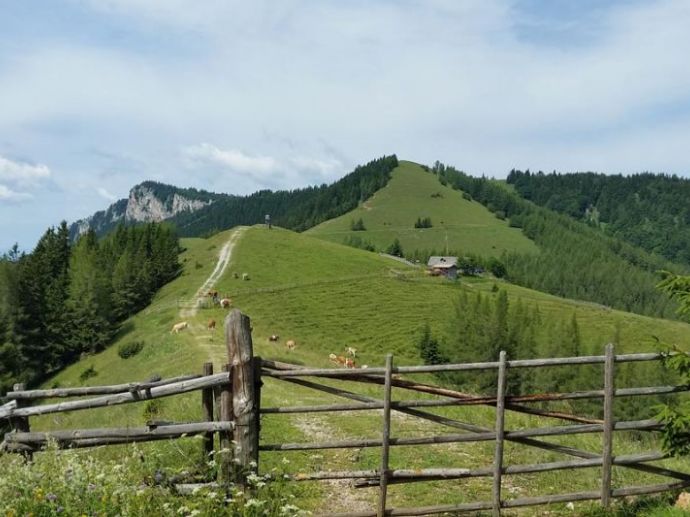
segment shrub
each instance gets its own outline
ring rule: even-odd
[[[121,344],[118,348],[118,354],[122,359],[126,359],[132,357],[136,355],[143,349],[144,345],[143,341],[134,341],[130,342]]]
[[[354,219],[351,221],[350,228],[353,231],[365,231],[366,229],[362,218],[359,218],[359,219],[355,221]]]
[[[470,201],[474,200],[473,199],[470,193],[466,192],[463,192],[462,195],[463,199]]]
[[[396,238],[392,244],[387,248],[386,253],[392,255],[400,257],[404,256],[403,255],[403,250],[400,241]]]
[[[92,365],[82,371],[79,377],[80,381],[84,382],[89,379],[98,375],[98,373]]]
[[[424,218],[418,217],[417,221],[415,223],[414,227],[417,228],[430,228],[433,226],[430,217],[426,217]]]

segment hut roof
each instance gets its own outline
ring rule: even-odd
[[[437,268],[446,268],[457,267],[458,263],[458,257],[446,256],[431,256],[427,262],[428,267]]]

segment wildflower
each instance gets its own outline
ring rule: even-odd
[[[218,497],[218,494],[216,492],[212,491],[208,493],[207,496],[210,499],[214,499]]]
[[[33,493],[34,491],[34,496],[36,500],[40,500],[43,499],[43,490],[39,487],[35,487]]]
[[[198,486],[194,488],[192,492],[192,495],[197,495],[202,489],[202,488]]]
[[[96,489],[96,485],[92,483],[89,483],[87,486],[87,490],[92,491],[94,491]]]
[[[282,459],[282,463],[286,465],[290,463],[290,460],[288,458],[284,457]]]
[[[64,510],[65,509],[61,506],[58,506],[56,509],[56,513],[62,513]]]
[[[56,494],[50,493],[45,496],[45,497],[48,501],[52,502],[56,501],[58,497]]]
[[[143,496],[145,494],[145,490],[144,489],[140,489],[136,491],[136,496]]]
[[[246,508],[250,508],[254,507],[255,508],[259,508],[264,505],[267,501],[256,500],[258,499],[251,498],[245,503],[244,507]]]
[[[211,460],[207,462],[208,466],[212,468],[216,466],[216,464],[217,464],[215,460]]]
[[[103,473],[101,473],[97,475],[95,479],[99,481],[101,481],[105,478],[105,474]]]
[[[182,506],[178,508],[177,513],[183,515],[188,513],[189,512],[189,508],[185,506]]]
[[[189,517],[196,517],[196,516],[201,514],[201,511],[197,509],[194,509],[189,515]]]

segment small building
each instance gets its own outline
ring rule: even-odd
[[[437,276],[443,275],[450,279],[456,279],[458,271],[458,257],[444,256],[431,256],[429,259],[427,264],[430,275]]]

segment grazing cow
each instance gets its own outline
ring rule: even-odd
[[[250,279],[249,274],[247,273],[243,273],[242,276],[242,280],[245,280],[246,281]]]
[[[232,304],[232,300],[229,298],[224,298],[220,300],[220,304],[222,308],[228,308]]]
[[[268,340],[271,342],[277,342],[279,339],[279,335],[273,334],[269,336]]]
[[[332,352],[329,356],[330,361],[340,366],[344,366],[346,363],[347,359],[343,356],[337,356],[334,354]]]
[[[218,291],[216,290],[211,290],[207,292],[207,296],[211,298],[218,298]]]
[[[357,351],[355,348],[351,347],[347,346],[349,347],[346,347],[346,355],[351,356],[356,359],[356,355]]]
[[[289,351],[293,351],[296,347],[296,342],[293,340],[289,340],[287,341],[286,341],[285,345],[288,350]]]
[[[188,323],[189,322],[185,321],[183,322],[177,323],[173,325],[171,332],[171,334],[174,333],[176,334],[185,329],[188,328]]]
[[[210,319],[208,322],[207,327],[208,330],[212,330],[212,331],[216,329],[216,322],[214,319]]]
[[[349,358],[345,358],[344,366],[347,368],[355,368],[356,366],[355,361],[352,359],[348,357]]]

